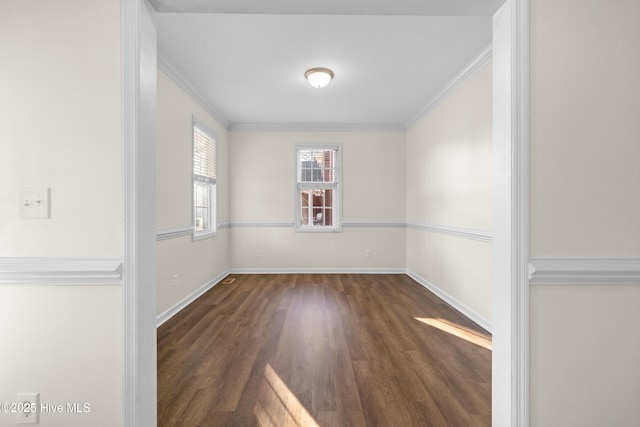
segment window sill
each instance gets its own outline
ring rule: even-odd
[[[192,241],[197,241],[204,240],[210,238],[215,238],[218,232],[214,231],[208,231],[206,232],[194,232],[193,234]]]
[[[295,228],[296,233],[297,232],[322,233],[337,233],[342,232],[342,226],[300,226]]]

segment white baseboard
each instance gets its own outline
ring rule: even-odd
[[[230,270],[232,274],[405,274],[405,268],[234,268]]]
[[[492,323],[488,320],[438,287],[410,270],[406,270],[406,274],[415,281],[430,291],[450,305],[465,316],[492,334]]]
[[[230,273],[230,270],[226,270],[221,273],[212,279],[168,309],[159,315],[157,317],[157,327],[159,327],[163,324],[206,292],[216,285]]]
[[[352,268],[337,269],[333,268],[272,268],[266,269],[262,268],[232,268],[223,272],[209,281],[192,293],[161,314],[157,318],[157,327],[159,327],[206,292],[217,284],[225,277],[230,274],[405,274],[446,302],[471,320],[489,332],[493,331],[491,322],[425,279],[409,270],[402,268],[380,268],[382,269],[362,268],[358,269]]]

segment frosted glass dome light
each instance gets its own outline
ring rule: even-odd
[[[327,68],[321,67],[317,67],[309,69],[305,72],[305,76],[309,82],[313,87],[320,88],[327,86],[334,76],[333,71]]]

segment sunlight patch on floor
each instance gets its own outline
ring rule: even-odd
[[[489,350],[492,350],[492,343],[491,339],[486,337],[475,331],[463,327],[443,319],[427,318],[421,318],[415,317],[415,319],[421,322],[445,332]]]
[[[254,413],[260,427],[282,427],[286,426],[307,427],[320,427],[314,419],[268,363],[264,371],[264,380],[254,409]]]

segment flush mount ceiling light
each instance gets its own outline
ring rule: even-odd
[[[327,68],[321,67],[317,67],[309,69],[305,73],[305,77],[313,87],[322,88],[329,84],[334,75],[333,71]]]

